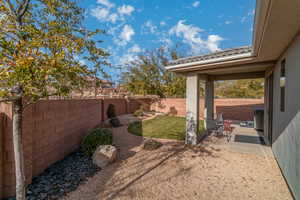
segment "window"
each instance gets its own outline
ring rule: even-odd
[[[286,79],[286,60],[284,59],[281,63],[280,80],[280,111],[283,112],[285,111],[285,95]]]

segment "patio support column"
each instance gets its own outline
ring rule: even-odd
[[[210,130],[210,129],[214,128],[214,91],[214,79],[213,81],[212,77],[209,76],[206,78],[205,85],[205,103],[204,116],[205,120],[204,122],[205,128],[206,130]]]
[[[196,145],[198,141],[198,133],[199,113],[199,76],[196,74],[189,74],[191,75],[187,75],[186,83],[186,134],[186,138],[185,143],[188,144],[192,145]]]

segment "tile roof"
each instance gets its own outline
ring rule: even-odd
[[[234,48],[216,52],[214,53],[197,56],[190,57],[178,59],[170,62],[169,61],[168,66],[190,63],[195,62],[208,60],[212,59],[225,57],[242,54],[249,53],[253,52],[252,51],[252,47],[248,46],[244,46],[242,47]]]

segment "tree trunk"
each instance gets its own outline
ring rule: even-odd
[[[13,102],[13,140],[14,150],[15,166],[16,186],[16,199],[19,200],[24,200],[26,199],[26,195],[25,188],[26,187],[25,182],[24,160],[23,154],[22,135],[22,114],[23,110],[22,99],[21,97],[14,101]]]

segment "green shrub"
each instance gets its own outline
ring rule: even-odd
[[[81,148],[84,153],[89,156],[92,156],[95,151],[99,145],[110,145],[113,143],[113,139],[112,132],[108,129],[107,129],[95,128],[97,129],[93,129],[84,139],[82,143]]]
[[[143,144],[143,149],[148,150],[154,150],[160,148],[163,144],[160,142],[150,138],[151,139],[146,139]]]
[[[132,114],[136,117],[138,117],[143,116],[144,112],[142,109],[139,109],[137,110]]]
[[[130,123],[127,129],[128,131],[129,132],[135,135],[141,136],[143,135],[142,132],[142,122],[138,121],[135,122],[131,123]]]
[[[120,127],[121,125],[121,124],[118,118],[116,116],[115,118],[111,118],[109,121],[112,127]]]
[[[116,114],[115,105],[111,104],[110,103],[107,110],[107,114],[106,112],[108,118],[111,119],[111,118],[115,118],[116,116]]]

